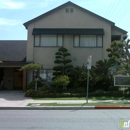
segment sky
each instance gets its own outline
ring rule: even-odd
[[[57,7],[69,1],[67,0],[0,0],[0,40],[27,40],[27,31],[23,24],[24,23],[28,21]],[[129,23],[130,17],[130,7],[129,9],[130,4],[130,0],[72,0],[70,1],[90,11],[115,23],[115,25],[127,31],[128,33],[129,39],[130,37],[130,21]]]

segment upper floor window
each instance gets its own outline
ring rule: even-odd
[[[102,36],[90,35],[75,35],[74,38],[74,47],[102,47],[102,44],[103,40]]]
[[[35,35],[34,38],[35,38],[34,42],[34,46],[49,47],[61,47],[63,44],[63,36],[61,35]]]

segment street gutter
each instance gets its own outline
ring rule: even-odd
[[[89,110],[104,109],[130,109],[130,106],[81,106],[83,107],[79,106],[46,106],[42,107],[44,106],[39,107],[41,106],[36,107],[32,107],[28,106],[30,107],[26,106],[28,107],[0,107],[0,110]]]

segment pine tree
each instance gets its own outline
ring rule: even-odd
[[[112,42],[110,47],[106,49],[108,50],[105,50],[109,53],[108,56],[113,63],[116,63],[114,64],[119,66],[118,67],[117,73],[119,74],[126,73],[128,72],[130,75],[130,64],[129,66],[130,62],[130,51],[129,53],[130,45],[130,40],[126,38],[128,37],[126,36],[124,36],[122,41],[114,41]]]
[[[105,50],[109,53],[108,56],[110,59],[111,60],[114,62],[116,62],[120,64],[121,63],[125,62],[129,62],[130,64],[130,51],[129,53],[130,45],[129,43],[130,41],[129,39],[127,40],[126,41],[127,37],[128,36],[124,36],[123,39],[123,41],[114,41],[112,42],[110,47]]]
[[[71,59],[67,58],[71,55],[66,48],[62,47],[57,50],[59,51],[55,53],[55,58],[56,58],[54,62],[54,63],[58,65],[54,67],[53,68],[53,72],[54,70],[53,75],[56,77],[60,75],[68,75],[70,71],[73,67],[70,63],[72,62]]]

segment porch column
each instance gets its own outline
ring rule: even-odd
[[[27,90],[26,89],[27,83],[26,84],[27,78],[26,74],[27,76],[26,71],[23,71],[23,91]]]

